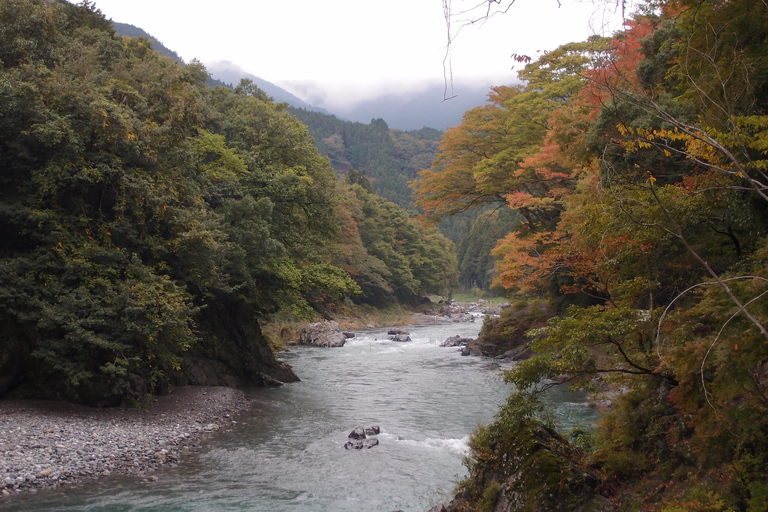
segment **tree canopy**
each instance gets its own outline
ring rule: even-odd
[[[276,362],[257,323],[276,311],[289,311],[305,319],[327,314],[334,306],[354,300],[379,301],[380,295],[409,301],[430,290],[450,286],[455,262],[441,252],[435,233],[416,226],[402,210],[365,191],[356,196],[339,183],[327,159],[319,155],[303,124],[247,80],[233,88],[207,86],[209,75],[199,63],[182,64],[154,52],[146,39],[121,38],[89,1],[75,6],[61,0],[1,0],[0,5],[0,249],[0,326],[0,394],[70,399],[107,406],[161,391],[175,382],[194,382],[213,367],[209,382],[253,385],[292,377],[291,371]],[[343,232],[360,232],[359,261],[345,261]],[[386,212],[386,219],[349,213],[349,201],[362,201],[365,208]],[[379,288],[370,288],[357,265],[374,268],[382,277]]]
[[[525,66],[522,87],[494,89],[488,105],[466,113],[463,124],[444,135],[436,162],[414,182],[420,205],[434,218],[487,204],[507,205],[525,219],[499,240],[493,252],[497,260],[497,283],[518,299],[546,300],[554,316],[547,325],[529,330],[529,344],[536,354],[506,373],[516,391],[493,424],[476,435],[464,499],[478,506],[519,488],[499,475],[506,470],[500,455],[523,432],[537,431],[530,419],[540,414],[535,399],[550,386],[565,383],[582,389],[621,390],[579,456],[580,464],[599,470],[597,491],[627,511],[634,502],[649,510],[761,510],[766,508],[768,357],[768,277],[765,273],[766,223],[766,71],[765,34],[768,27],[768,8],[763,2],[672,0],[646,3],[613,38],[564,46]],[[538,497],[550,508],[584,505],[586,498],[560,485],[560,491]],[[513,313],[501,320],[520,323]]]

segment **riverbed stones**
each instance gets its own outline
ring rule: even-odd
[[[401,342],[410,342],[412,341],[409,335],[407,334],[397,334],[389,337],[390,341]]]
[[[171,395],[156,398],[151,409],[94,409],[61,402],[26,401],[14,400],[0,401],[0,496],[7,497],[22,492],[74,484],[86,479],[122,474],[144,477],[166,465],[175,465],[183,454],[198,446],[204,436],[233,425],[235,415],[249,406],[243,391],[220,387],[177,387]]]
[[[325,321],[308,324],[302,331],[300,335],[299,343],[303,345],[308,345],[322,347],[343,347],[346,341],[346,336],[341,331],[338,323],[334,321]]]

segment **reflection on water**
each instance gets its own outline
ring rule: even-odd
[[[281,356],[293,367],[303,381],[273,389],[249,390],[253,406],[228,432],[218,433],[198,457],[190,457],[176,468],[162,470],[158,482],[142,483],[127,477],[111,477],[68,492],[44,493],[4,503],[0,508],[11,510],[115,511],[172,511],[355,512],[422,511],[450,498],[453,488],[466,472],[462,464],[470,434],[479,422],[489,422],[510,391],[501,378],[501,367],[490,359],[461,356],[456,348],[440,348],[439,343],[449,336],[476,337],[481,323],[413,327],[409,329],[412,343],[389,342],[385,329],[363,331],[341,348],[323,349],[297,346]],[[590,421],[596,413],[585,405],[581,395],[558,390],[550,395],[559,421],[567,426]],[[381,425],[380,445],[368,450],[345,450],[343,446],[349,432],[356,426]]]

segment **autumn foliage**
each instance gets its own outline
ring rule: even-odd
[[[498,241],[493,253],[497,261],[496,283],[517,300],[546,300],[557,315],[547,326],[529,332],[535,355],[506,374],[518,391],[490,430],[503,437],[536,411],[522,406],[543,388],[560,382],[596,390],[623,390],[604,415],[583,458],[603,475],[597,491],[623,510],[766,510],[768,506],[768,280],[766,273],[768,210],[768,59],[768,8],[765,3],[742,0],[704,2],[683,0],[646,4],[615,36],[562,47],[525,66],[520,87],[495,89],[487,106],[468,111],[462,124],[444,136],[439,157],[415,182],[419,203],[428,216],[440,217],[488,203],[518,211],[526,220]],[[489,489],[471,480],[478,504]],[[496,446],[504,439],[495,437],[478,444],[477,451]]]

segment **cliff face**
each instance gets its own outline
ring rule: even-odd
[[[222,385],[232,387],[270,386],[300,380],[289,366],[277,360],[260,328],[254,313],[246,303],[240,300],[228,298],[206,306],[204,317],[197,321],[203,333],[198,343],[184,356],[180,374],[174,381],[178,384],[207,385],[211,386]]]

